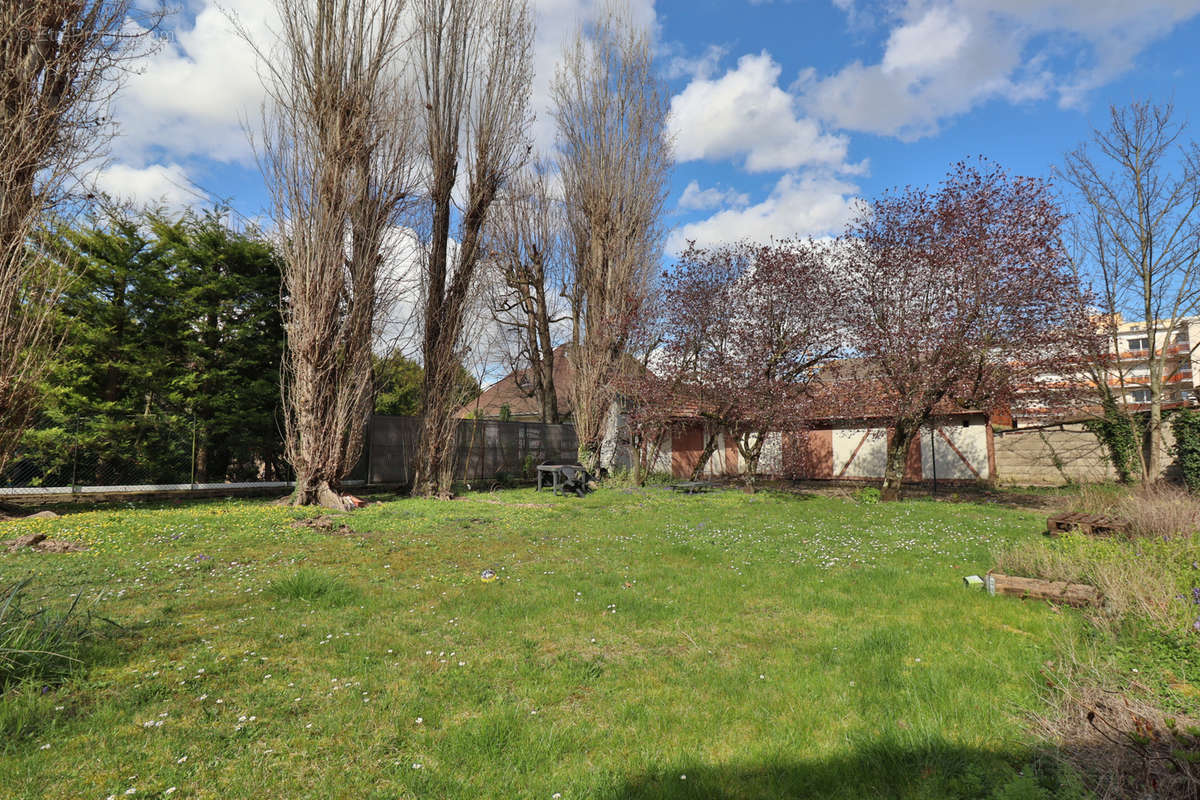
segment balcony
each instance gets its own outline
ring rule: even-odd
[[[1177,371],[1163,378],[1163,385],[1174,385],[1183,382],[1190,382],[1193,375],[1191,369]],[[1128,389],[1144,388],[1149,386],[1149,376],[1126,376],[1124,380],[1124,386]],[[1121,378],[1113,377],[1107,380],[1109,386],[1116,388],[1122,385]]]
[[[1183,342],[1170,345],[1164,348],[1159,348],[1155,353],[1166,357],[1187,356],[1191,351],[1192,345],[1187,342]],[[1118,357],[1123,360],[1148,360],[1151,356],[1151,351],[1147,349],[1142,350],[1124,350],[1119,352]]]

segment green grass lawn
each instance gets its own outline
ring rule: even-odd
[[[0,700],[0,798],[204,797],[209,798],[527,798],[1048,797],[1057,782],[1052,764],[1035,753],[1021,715],[1038,704],[1039,668],[1080,622],[1045,605],[965,590],[960,577],[988,570],[990,548],[1003,540],[1041,535],[1036,515],[996,506],[926,502],[869,506],[843,499],[729,492],[680,497],[661,490],[603,489],[581,500],[517,490],[447,502],[400,499],[348,515],[353,535],[335,536],[290,524],[301,512],[251,501],[92,511],[48,521],[0,523],[0,539],[39,529],[92,546],[85,554],[0,554],[0,585],[34,574],[35,596],[59,607],[81,592],[86,606],[122,624],[66,685],[42,693],[25,689]],[[498,582],[479,581],[484,568],[497,570]]]

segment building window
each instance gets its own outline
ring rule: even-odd
[[[1140,338],[1138,339],[1132,339],[1128,341],[1129,351],[1144,351],[1149,350],[1149,343],[1147,338]]]
[[[1151,401],[1151,391],[1148,389],[1143,389],[1141,390],[1134,390],[1132,393],[1133,402],[1141,404],[1148,403]]]

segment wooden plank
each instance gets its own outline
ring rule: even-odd
[[[1098,606],[1102,601],[1102,596],[1096,587],[1084,584],[1074,584],[1063,581],[1048,581],[1040,579],[1011,576],[992,571],[984,578],[989,594],[1011,595],[1026,598],[1040,599],[1062,604],[1076,606]]]

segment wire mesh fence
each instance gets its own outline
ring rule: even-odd
[[[203,420],[171,414],[109,414],[105,415],[39,416],[29,428],[16,452],[0,475],[0,489],[96,486],[94,487],[179,486],[249,482],[275,482],[291,480],[291,472],[282,458],[282,440],[260,442],[241,440],[209,430]]]

